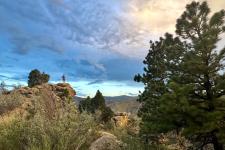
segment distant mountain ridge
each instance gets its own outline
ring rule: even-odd
[[[108,101],[114,101],[129,100],[133,100],[138,98],[138,96],[131,96],[125,95],[121,95],[119,96],[104,96],[105,100]],[[75,96],[74,99],[78,101],[85,99],[87,98],[85,97]]]
[[[136,114],[140,105],[140,104],[141,103],[137,102],[137,98],[139,97],[135,96],[122,95],[120,96],[105,96],[106,104],[108,106],[115,112],[126,112],[134,114]],[[86,99],[81,97],[75,96],[77,97],[74,97],[75,100],[78,105],[80,101]]]
[[[136,96],[130,96],[126,95],[122,95],[120,96],[105,96],[105,100],[108,101],[115,101],[128,100],[133,100],[139,98]]]

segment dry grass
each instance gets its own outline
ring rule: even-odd
[[[63,100],[56,96],[52,92],[43,90],[37,95],[32,95],[32,98],[27,98],[22,96],[15,93],[12,93],[8,95],[1,95],[0,98],[1,117],[0,122],[0,149],[3,150],[58,150],[63,150],[86,149],[94,139],[95,141],[96,133],[96,128],[97,126],[92,116],[85,114],[79,114],[76,107],[69,97]]]
[[[9,112],[18,107],[23,103],[23,98],[21,97],[22,96],[16,93],[11,93],[13,94],[4,94],[0,95],[0,115],[4,115],[2,114]]]

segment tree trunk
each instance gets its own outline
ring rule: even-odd
[[[207,98],[207,99],[209,102],[208,107],[209,105],[209,111],[213,111],[214,109],[213,98],[212,89],[212,85],[210,81],[209,75],[207,74],[203,75],[205,76],[206,82],[204,84],[206,92],[207,96],[206,94]]]
[[[219,143],[218,139],[215,135],[212,141],[213,147],[214,145],[214,150],[224,150],[223,144],[221,143]]]

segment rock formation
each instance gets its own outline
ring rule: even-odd
[[[124,112],[117,112],[113,118],[112,119],[112,120],[114,123],[116,127],[126,127],[128,125],[129,119],[129,115],[131,114]]]
[[[97,139],[97,140],[92,143],[89,149],[92,150],[120,150],[123,145],[122,142],[117,139],[117,137],[112,134],[105,132],[101,132],[100,135],[101,133],[101,137]]]
[[[38,85],[32,88],[27,87],[23,87],[15,90],[11,92],[15,92],[19,93],[27,98],[31,98],[31,97],[40,95],[43,91],[50,92],[54,93],[54,95],[60,97],[58,98],[63,98],[65,93],[65,92],[69,92],[67,94],[69,95],[66,95],[72,97],[76,95],[76,93],[72,87],[71,88],[70,84],[66,83],[60,83],[56,84],[48,84]]]
[[[18,116],[19,115],[25,117],[26,117],[28,113],[27,112],[32,110],[33,109],[35,104],[36,106],[38,101],[39,105],[42,105],[43,110],[48,117],[53,117],[58,108],[62,108],[64,105],[66,100],[67,100],[71,97],[75,96],[76,94],[75,90],[67,83],[60,83],[56,84],[44,84],[36,86],[31,88],[27,87],[22,87],[18,89],[16,89],[7,93],[8,96],[15,95],[19,96],[21,101],[23,101],[21,105],[18,107],[12,110],[7,114],[1,116],[2,120],[6,118],[12,118],[12,119]]]

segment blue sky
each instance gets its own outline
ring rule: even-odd
[[[108,96],[123,95],[137,95],[143,88],[143,84],[134,83],[133,78],[136,73],[141,73],[143,68],[142,61],[147,53],[149,40],[157,38],[167,32],[174,32],[176,19],[181,14],[189,0],[184,0],[185,2],[178,0],[167,0],[167,4],[162,0],[80,0],[0,0],[0,80],[5,81],[8,85],[17,84],[26,84],[28,73],[35,68],[45,72],[51,75],[51,83],[59,82],[62,74],[65,74],[69,83],[76,89],[78,96],[85,96],[89,95],[93,96],[98,89],[102,91],[104,95]],[[213,12],[225,7],[225,1],[219,0],[216,3],[212,0],[208,0]]]

